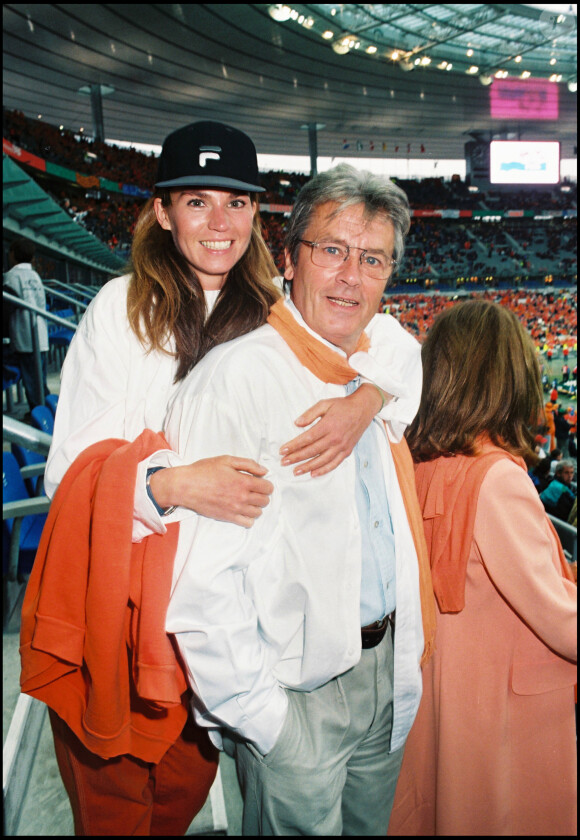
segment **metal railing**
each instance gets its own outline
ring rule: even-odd
[[[17,834],[21,814],[37,752],[40,737],[46,717],[46,705],[27,695],[19,695],[3,748],[3,816],[5,836],[13,836]],[[44,496],[16,501],[3,504],[3,519],[14,518],[9,551],[8,569],[3,581],[3,599],[4,625],[6,626],[19,603],[23,593],[24,581],[18,580],[18,564],[20,533],[23,517],[31,514],[48,512],[50,500]],[[52,437],[44,432],[5,415],[3,419],[3,441],[17,443],[42,455],[47,456]],[[32,469],[44,471],[45,464],[39,464],[20,470],[24,478]]]
[[[6,580],[10,582],[18,582],[18,570],[20,535],[23,517],[47,512],[51,502],[45,495],[21,500],[3,503],[3,519],[14,519],[14,523],[10,541]],[[3,420],[3,440],[11,443],[15,443],[47,457],[52,439],[51,435],[39,430],[8,416],[4,415]],[[45,464],[34,464],[20,470],[24,479],[44,472]],[[5,590],[4,609],[4,618],[5,622],[9,620],[13,609],[9,593]]]
[[[54,279],[44,279],[43,284],[47,290],[54,291],[53,286],[60,287],[65,290],[70,294],[73,292],[85,298],[93,298],[102,287],[100,286],[90,286],[79,283],[68,283]]]
[[[39,316],[47,321],[66,327],[74,332],[77,327],[76,323],[53,314],[31,304],[27,303],[19,298],[7,292],[3,291],[3,300],[8,302],[13,306],[23,309],[29,312],[32,343],[32,351],[34,355],[35,387],[35,400],[37,405],[45,405],[43,381],[42,363],[37,320]]]
[[[547,514],[555,529],[561,542],[564,553],[569,563],[577,563],[577,528],[553,515]]]

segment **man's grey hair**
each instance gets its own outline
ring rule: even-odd
[[[574,461],[570,459],[562,459],[558,461],[555,470],[555,474],[556,476],[560,473],[565,469],[570,468],[576,469],[576,465]]]
[[[339,213],[349,207],[363,203],[365,218],[370,221],[380,214],[391,220],[394,226],[395,238],[393,257],[399,265],[403,255],[405,239],[410,227],[410,208],[406,194],[386,176],[375,174],[365,170],[358,170],[354,166],[343,163],[314,177],[302,187],[292,211],[286,230],[285,243],[293,265],[297,262],[300,240],[303,239],[313,214],[317,207],[327,202],[335,202],[338,206],[332,215]]]

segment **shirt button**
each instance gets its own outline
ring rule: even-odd
[[[374,524],[374,526],[375,528],[379,527],[380,523],[379,521],[375,521]]]
[[[366,469],[368,466],[368,461],[364,461],[363,467],[364,466]]]

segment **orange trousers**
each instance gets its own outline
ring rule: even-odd
[[[205,802],[217,771],[219,753],[211,743],[205,730],[200,728],[189,718],[178,740],[166,753],[158,764],[148,763],[127,754],[111,759],[104,759],[89,751],[61,718],[49,709],[58,766],[72,807],[76,836],[177,836],[184,835],[193,819]]]

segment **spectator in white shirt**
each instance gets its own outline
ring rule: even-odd
[[[14,304],[9,304],[10,355],[20,370],[25,393],[30,409],[39,404],[44,404],[44,398],[49,392],[47,381],[47,356],[49,348],[47,324],[46,320]],[[11,243],[9,253],[11,268],[4,276],[3,283],[4,290],[39,309],[46,311],[46,298],[44,286],[39,275],[32,266],[35,250],[34,242],[20,237]],[[40,372],[37,368],[34,342],[38,340],[38,349],[40,356]],[[36,337],[33,325],[36,321]]]

